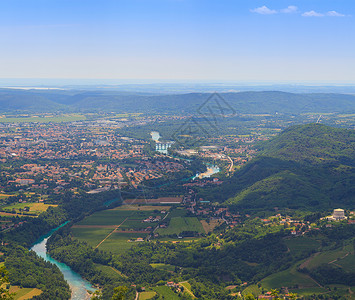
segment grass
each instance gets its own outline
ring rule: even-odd
[[[71,230],[74,236],[75,237],[81,241],[83,241],[87,242],[90,246],[95,247],[114,229],[98,228],[72,228]]]
[[[348,256],[335,262],[336,264],[341,266],[344,270],[349,272],[353,272],[355,268],[355,255],[353,254],[349,254]]]
[[[16,293],[14,297],[15,300],[19,300],[30,299],[41,294],[43,292],[39,289],[35,288],[22,288],[18,286],[11,286],[10,289],[10,293]]]
[[[327,264],[330,262],[335,261],[334,263],[338,264],[337,258],[338,259],[344,257],[346,254],[350,252],[347,246],[346,248],[342,248],[337,250],[326,251],[321,253],[317,256],[314,257],[309,263],[307,268],[312,269],[316,268],[323,264]]]
[[[256,297],[260,295],[261,293],[261,291],[257,285],[251,285],[249,286],[242,291],[242,295],[245,296],[252,294],[253,295]]]
[[[152,267],[157,269],[162,270],[174,272],[175,270],[175,266],[169,264],[159,263],[154,263],[149,265],[153,266]]]
[[[292,253],[299,254],[303,252],[307,252],[318,249],[320,245],[320,242],[314,239],[306,237],[298,237],[294,238],[286,239],[285,242],[287,246],[290,250]]]
[[[116,280],[121,280],[122,278],[126,278],[126,276],[124,275],[119,271],[112,267],[99,264],[95,264],[95,267],[99,270],[105,275],[110,278]]]
[[[139,295],[138,300],[147,300],[153,298],[156,294],[156,292],[152,291],[148,291],[146,292],[140,292]]]
[[[199,221],[196,217],[172,217],[170,221],[169,226],[166,228],[160,228],[156,231],[161,235],[171,235],[175,234],[179,235],[181,232],[186,231],[195,231],[201,233],[205,233],[204,229]]]
[[[160,296],[159,300],[160,299],[169,300],[177,300],[181,299],[177,294],[172,291],[169,287],[165,286],[157,286],[159,287],[154,287],[153,290],[157,292]],[[165,298],[162,298],[163,297]]]
[[[121,233],[115,232],[106,240],[99,246],[99,250],[102,250],[111,252],[115,254],[123,254],[138,242],[129,242],[130,239],[145,238],[147,234],[133,233]]]
[[[185,293],[191,296],[192,298],[196,298],[192,291],[191,290],[191,286],[189,282],[187,281],[183,282],[181,282],[179,283],[181,287],[182,286],[184,289],[184,295]]]
[[[133,211],[137,210],[142,211],[155,211],[153,210],[163,211],[161,210],[168,211],[171,207],[172,206],[168,206],[156,205],[158,206],[150,205],[123,205],[113,209],[122,211],[124,210]]]
[[[200,221],[202,226],[203,226],[205,233],[213,232],[214,229],[223,223],[223,221],[217,220],[211,220],[208,222],[204,221],[206,220],[202,220]]]
[[[81,241],[85,241],[95,248],[98,244],[100,250],[109,251],[116,254],[121,254],[130,249],[136,242],[129,242],[128,240],[147,237],[148,232],[143,232],[139,233],[138,231],[143,231],[149,226],[153,227],[157,225],[156,221],[155,223],[141,222],[150,216],[156,217],[160,215],[163,219],[164,214],[160,214],[160,208],[157,213],[153,211],[158,207],[153,206],[149,206],[141,210],[137,205],[130,210],[125,207],[123,209],[117,208],[97,212],[75,224],[72,228],[73,235]],[[114,231],[117,226],[117,231]],[[99,245],[100,241],[103,243]],[[111,232],[112,234],[108,236]]]
[[[323,288],[319,287],[312,287],[314,288],[309,288],[293,289],[289,289],[290,292],[298,293],[297,294],[302,296],[306,296],[314,294],[319,294],[327,292],[327,290]]]
[[[261,285],[268,290],[273,289],[279,289],[282,287],[293,287],[297,285],[301,288],[315,288],[319,286],[307,275],[296,271],[297,265],[294,266],[284,271],[279,272],[271,275],[261,280]]]
[[[37,203],[15,203],[17,204],[8,205],[1,208],[4,210],[8,210],[10,211],[15,210],[17,214],[18,213],[21,212],[18,210],[23,209],[26,207],[29,207],[29,213],[34,213],[38,215],[39,214],[45,211],[50,207],[57,207],[58,205],[51,204]]]
[[[0,121],[2,123],[26,123],[33,122],[44,123],[48,123],[52,122],[53,123],[70,122],[75,121],[86,120],[86,116],[79,114],[62,114],[64,115],[54,116],[37,116],[19,117],[1,118]]]

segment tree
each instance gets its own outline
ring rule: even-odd
[[[128,292],[128,288],[125,286],[122,286],[114,288],[114,293],[112,297],[112,300],[125,300]]]
[[[8,272],[5,267],[6,266],[2,266],[1,268],[0,266],[0,299],[9,300],[15,299],[13,297],[14,293],[10,294],[10,292],[5,288],[7,287],[3,287],[3,284],[8,283]]]
[[[102,292],[98,290],[96,290],[93,294],[91,298],[91,300],[101,300],[102,298]]]

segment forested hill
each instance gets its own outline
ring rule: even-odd
[[[254,209],[271,209],[275,207],[310,210],[331,209],[339,207],[350,208],[355,208],[355,131],[330,127],[318,124],[310,124],[289,128],[273,139],[261,144],[261,155],[249,162],[246,166],[236,173],[226,187],[228,191],[234,190],[234,195],[226,203],[233,206]]]
[[[24,111],[37,112],[52,112],[56,111],[69,112],[133,112],[180,113],[190,113],[198,110],[214,94],[208,93],[198,93],[159,95],[138,94],[117,91],[53,90],[30,90],[0,89],[0,112]],[[219,104],[236,113],[266,113],[270,114],[281,113],[297,114],[310,112],[314,113],[337,112],[355,112],[355,95],[334,94],[328,93],[299,94],[275,91],[255,92],[246,92],[220,93]],[[219,105],[211,102],[214,106]]]

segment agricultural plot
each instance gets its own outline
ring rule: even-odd
[[[349,245],[345,247],[337,250],[327,251],[321,253],[313,258],[309,263],[307,267],[310,269],[316,268],[321,265],[324,264],[334,263],[340,266],[341,265],[341,261],[345,259],[350,255],[349,259],[350,261],[352,260],[351,256],[354,256],[350,254],[352,250],[352,245]],[[354,267],[354,265],[352,265],[352,270]],[[340,262],[340,264],[337,263]]]
[[[138,300],[145,300],[152,299],[156,294],[156,292],[152,291],[148,291],[146,292],[140,292],[139,295]]]
[[[296,270],[296,265],[284,271],[273,274],[263,279],[261,282],[261,286],[269,290],[272,289],[279,289],[282,287],[287,287],[292,288],[290,287],[298,286],[300,289],[305,288],[309,289],[310,288],[317,288],[319,287],[316,282],[313,281],[308,275],[301,273]]]
[[[161,213],[162,207],[149,206],[144,208],[137,206],[135,206],[130,210],[125,206],[118,208],[97,212],[79,222],[72,227],[72,234],[78,239],[86,242],[93,247],[102,250],[109,251],[116,254],[122,254],[134,245],[134,244],[144,240],[152,229],[157,225],[157,222],[144,222],[144,220],[153,219],[158,217],[161,219],[166,215]],[[171,207],[164,207],[166,212]]]
[[[166,235],[174,235],[174,234],[178,235],[185,231],[194,231],[200,233],[205,233],[205,232],[201,224],[198,219],[199,218],[193,217],[172,217],[170,221],[169,226],[166,228],[159,228],[156,232],[163,236]]]
[[[147,234],[124,232],[114,232],[112,235],[102,242],[98,248],[98,249],[114,253],[115,254],[122,254],[124,253],[131,248],[134,244],[139,243],[139,242],[135,241],[139,238],[141,238],[145,239],[147,235]]]
[[[179,294],[174,293],[169,287],[165,286],[157,286],[159,287],[154,287],[153,290],[157,292],[160,296],[159,300],[160,299],[169,300],[177,300],[182,299],[177,295]]]
[[[295,238],[290,238],[285,240],[285,243],[292,253],[298,253],[307,252],[315,250],[320,247],[320,242],[317,240],[307,237],[299,237]]]
[[[58,206],[54,204],[34,203],[18,203],[10,205],[9,205],[2,207],[3,210],[7,212],[11,212],[12,213],[14,211],[18,214],[22,212],[28,207],[29,209],[28,213],[30,213],[38,215],[43,212],[47,210],[50,207],[56,207]]]
[[[173,272],[175,271],[175,266],[169,264],[159,263],[154,263],[149,265],[153,266],[152,267],[157,269],[162,270]]]
[[[9,291],[11,292],[9,293],[16,293],[14,297],[14,300],[21,300],[30,299],[41,294],[42,292],[42,291],[36,288],[22,288],[18,286],[11,286]]]

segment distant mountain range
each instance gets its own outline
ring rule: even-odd
[[[34,90],[0,89],[0,109],[1,113],[18,111],[25,112],[115,112],[121,113],[126,112],[184,113],[190,113],[198,110],[212,94],[208,93],[198,93],[155,95],[140,93],[109,91],[49,90]],[[253,92],[223,93],[219,94],[230,107],[237,113],[264,113],[273,114],[277,112],[282,113],[294,114],[312,112],[320,113],[333,112],[355,112],[355,95],[323,93],[305,94],[298,94],[274,91],[260,92]]]
[[[345,208],[355,208],[355,131],[330,127],[318,124],[305,125],[290,127],[275,138],[261,144],[261,154],[246,165],[234,175],[228,185],[227,190],[234,190],[234,195],[225,203],[233,206],[260,210],[273,209],[273,207],[311,210],[332,209],[340,207]]]

